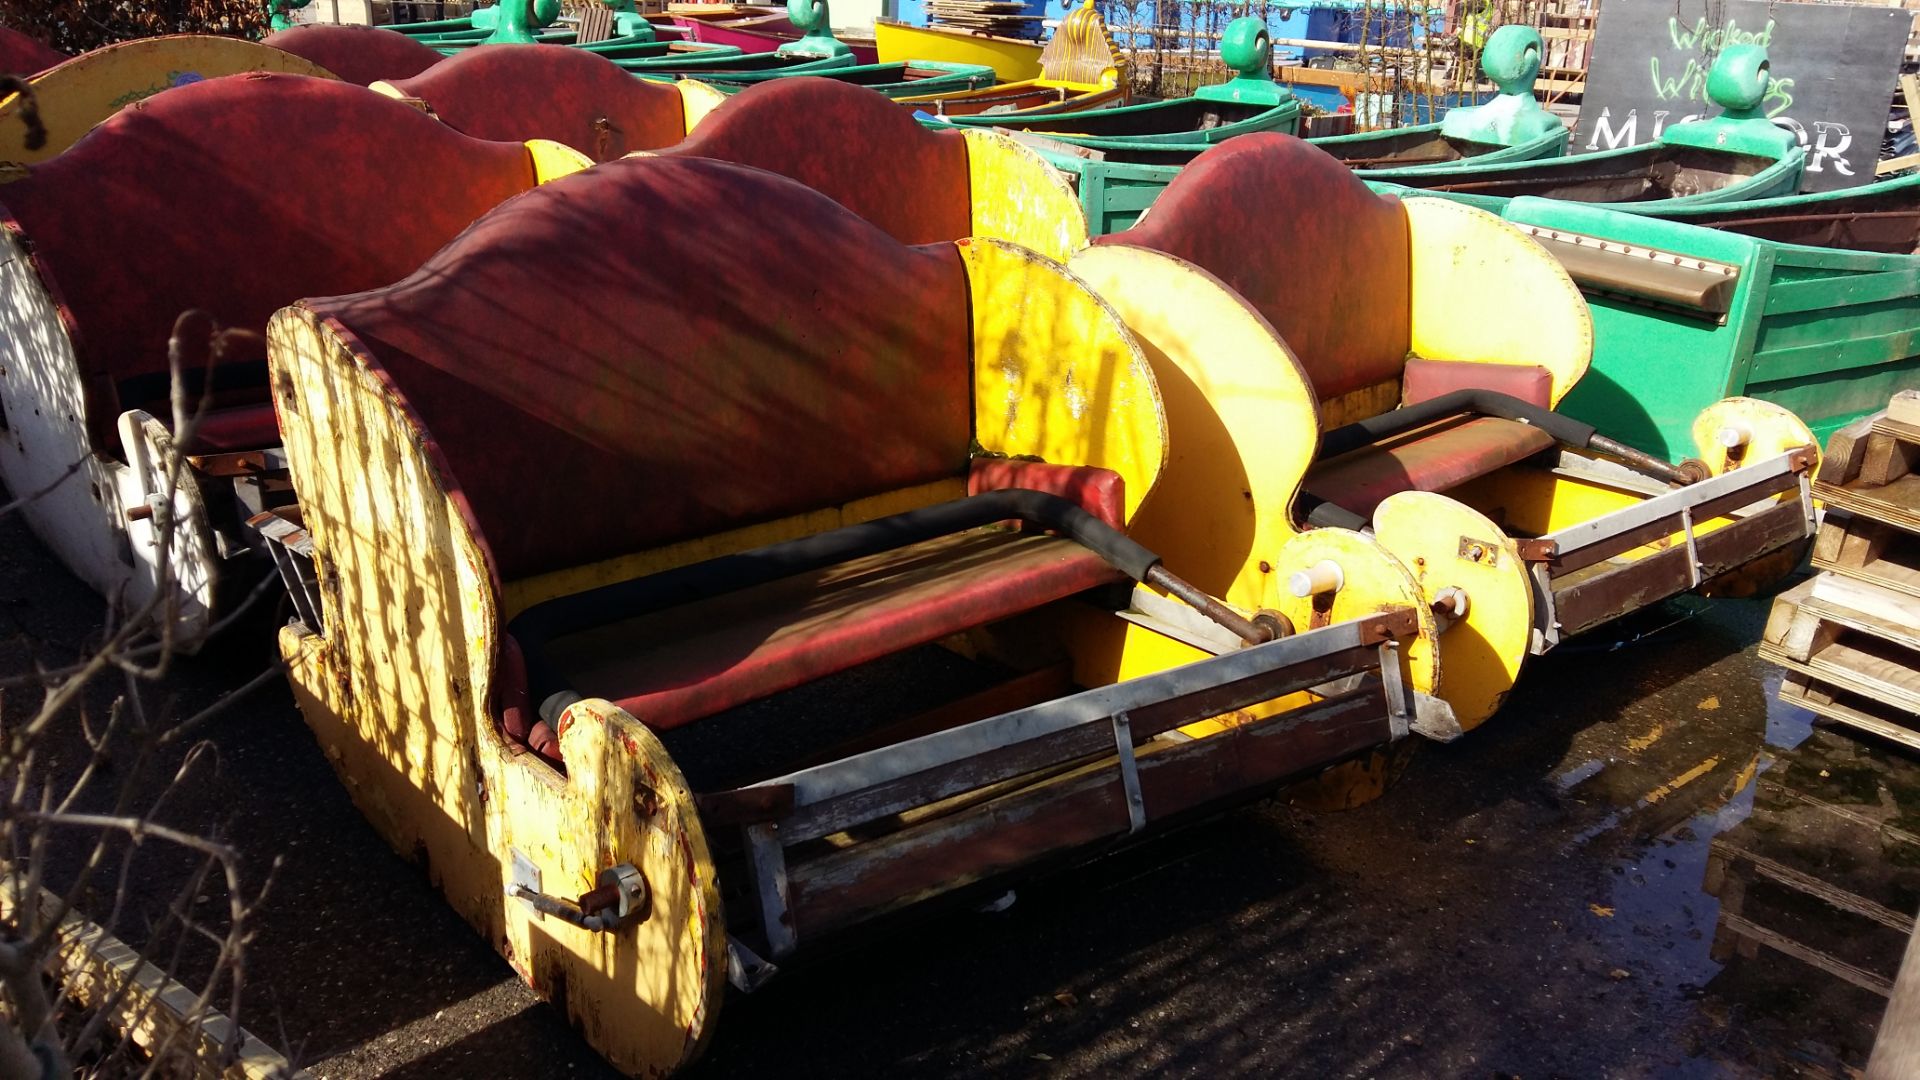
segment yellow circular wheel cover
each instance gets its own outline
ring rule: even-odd
[[[1448,586],[1466,590],[1469,612],[1439,635],[1444,678],[1436,677],[1434,692],[1451,706],[1462,730],[1470,730],[1498,710],[1528,656],[1534,628],[1534,602],[1528,571],[1514,542],[1486,516],[1446,496],[1422,492],[1403,492],[1389,497],[1377,506],[1373,519],[1377,540],[1406,566],[1417,581],[1426,605]]]

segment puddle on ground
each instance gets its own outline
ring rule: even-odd
[[[1692,749],[1660,764],[1670,778],[1648,786],[1642,776],[1619,785],[1645,793],[1626,800],[1605,792],[1614,809],[1572,839],[1576,847],[1610,838],[1624,848],[1611,867],[1614,882],[1596,938],[1611,956],[1633,957],[1631,977],[1695,1003],[1695,1016],[1684,1040],[1690,1059],[1670,1063],[1659,1075],[1850,1076],[1865,1064],[1920,896],[1920,761],[1901,749],[1815,724],[1813,714],[1776,700],[1780,672],[1764,666],[1765,724],[1762,740],[1695,731]],[[1564,790],[1600,787],[1623,772],[1619,761],[1595,759],[1566,768],[1552,778]],[[1656,725],[1647,735],[1672,740],[1676,726],[1712,723],[1708,698],[1697,716]],[[1659,803],[1668,798],[1687,809],[1677,821],[1658,822]],[[1676,793],[1694,784],[1702,785],[1682,800]]]

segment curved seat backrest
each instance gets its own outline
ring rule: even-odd
[[[688,131],[682,95],[674,85],[638,79],[613,62],[591,51],[537,44],[501,44],[466,50],[411,78],[384,81],[394,93],[422,101],[441,121],[474,138],[513,141],[548,138],[598,160],[610,160],[629,152],[667,147],[680,141]]]
[[[1293,349],[1322,403],[1391,381],[1393,404],[1411,343],[1410,239],[1406,214],[1398,199],[1374,194],[1339,160],[1289,135],[1258,133],[1237,137],[1205,152],[1180,172],[1143,221],[1127,231],[1100,237],[1094,243],[1145,247],[1179,257],[1213,273],[1255,308]]]
[[[274,320],[275,367],[292,362],[281,350],[324,324],[407,403],[443,467],[441,483],[460,496],[502,583],[963,474],[974,436],[972,335],[968,277],[956,245],[904,246],[812,190],[755,169],[701,158],[633,159],[608,163],[542,188],[491,213],[402,282],[358,295],[308,300]]]
[[[39,277],[61,306],[88,394],[88,421],[98,444],[110,445],[120,381],[168,370],[167,342],[177,315],[201,308],[223,325],[260,329],[275,310],[299,296],[361,290],[402,278],[488,209],[535,184],[534,167],[526,146],[471,139],[403,104],[342,81],[253,73],[178,88],[121,111],[67,152],[0,187],[0,224],[28,240]]]
[[[310,60],[343,80],[364,86],[379,80],[407,79],[415,76],[443,59],[442,55],[413,37],[382,28],[333,24],[309,24],[275,32],[263,39],[262,43]]]
[[[35,38],[0,25],[0,73],[29,76],[58,64],[68,59],[67,55]]]
[[[958,131],[930,131],[916,122],[908,111],[863,87],[824,78],[792,77],[752,85],[710,113],[684,142],[664,152],[674,156],[707,157],[748,165],[784,175],[826,195],[906,244],[952,241],[973,233],[967,139]]]

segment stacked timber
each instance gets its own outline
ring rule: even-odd
[[[1779,696],[1827,719],[1920,749],[1920,392],[1903,391],[1881,412],[1835,431],[1815,480],[1814,495],[1828,508],[1812,552],[1816,576],[1776,598],[1760,650],[1761,657],[1788,669]]]
[[[1039,36],[1043,16],[1031,10],[1025,0],[928,0],[925,6],[931,24],[992,36],[1034,39]]]

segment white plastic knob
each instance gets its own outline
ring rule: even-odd
[[[1289,586],[1293,596],[1299,598],[1335,592],[1344,587],[1344,573],[1338,564],[1330,560],[1324,560],[1307,569],[1292,573],[1289,577]]]
[[[1722,448],[1730,450],[1745,446],[1752,439],[1752,434],[1748,426],[1737,424],[1728,424],[1718,430],[1715,437],[1717,442]]]

